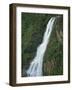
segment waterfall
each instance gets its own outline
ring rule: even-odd
[[[49,42],[50,36],[53,29],[54,21],[55,21],[55,17],[52,17],[47,24],[47,25],[43,38],[42,43],[37,47],[37,51],[35,56],[31,63],[30,64],[30,65],[27,71],[26,70],[27,76],[42,76],[42,70],[43,60],[44,54],[46,50],[47,46]]]

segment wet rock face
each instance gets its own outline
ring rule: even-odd
[[[43,70],[44,73],[42,74],[47,75],[62,75],[63,73],[63,16],[58,16],[56,19],[55,26],[54,24],[54,29],[52,33],[52,35],[50,41],[50,42],[46,51],[46,53],[44,57],[44,61]]]

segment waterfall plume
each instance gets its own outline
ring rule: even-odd
[[[42,73],[43,59],[47,46],[48,45],[51,34],[51,33],[53,29],[54,22],[56,18],[57,17],[53,17],[48,21],[47,26],[45,32],[43,36],[43,38],[42,42],[37,48],[36,54],[34,58],[30,64],[30,65],[26,72],[27,74],[27,76],[42,76],[43,73]]]

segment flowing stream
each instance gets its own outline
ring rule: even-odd
[[[47,25],[43,38],[42,42],[37,48],[36,54],[34,58],[30,64],[30,65],[27,71],[26,70],[27,76],[42,76],[43,73],[42,73],[43,59],[47,46],[48,45],[51,34],[51,33],[53,29],[54,22],[56,18],[57,17],[53,17],[48,21]]]

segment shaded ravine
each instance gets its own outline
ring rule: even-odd
[[[57,17],[53,17],[48,21],[47,25],[43,38],[42,43],[37,47],[37,51],[35,56],[31,63],[30,64],[30,65],[27,71],[26,70],[27,76],[42,76],[42,69],[43,63],[43,59],[47,46],[48,45],[51,34],[51,33],[53,29],[54,22],[56,18]]]

